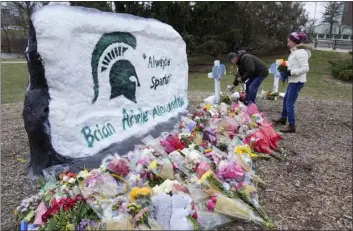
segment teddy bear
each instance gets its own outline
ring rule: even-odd
[[[172,197],[172,214],[170,222],[170,230],[192,230],[193,228],[190,222],[189,222],[188,218],[191,214],[192,210],[192,198],[187,194],[181,193],[179,194],[174,194]]]

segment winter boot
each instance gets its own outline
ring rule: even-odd
[[[281,129],[280,128],[280,132],[285,133],[295,133],[296,131],[296,126],[294,125],[289,125],[285,127]]]
[[[284,125],[287,123],[287,119],[285,118],[281,118],[277,119],[273,119],[272,121],[274,124],[275,125],[281,125],[279,124]]]

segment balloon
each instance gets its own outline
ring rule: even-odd
[[[277,70],[278,65],[276,63],[272,63],[274,64],[271,64],[270,68],[270,72],[275,75],[278,71]]]

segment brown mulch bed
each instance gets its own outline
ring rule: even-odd
[[[257,174],[268,183],[267,189],[259,189],[260,203],[279,229],[304,230],[325,230],[352,229],[352,107],[352,102],[338,102],[300,98],[297,107],[297,117],[298,133],[285,135],[280,145],[284,152],[282,163],[274,159],[267,161],[261,160],[254,163]],[[1,184],[2,188],[1,209],[1,216],[2,230],[14,230],[15,217],[13,211],[22,199],[37,192],[37,186],[26,177],[26,164],[22,161],[28,159],[29,148],[26,134],[23,127],[22,112],[22,103],[1,105]],[[270,101],[258,100],[258,107],[266,113],[269,118],[280,115],[282,101]],[[238,222],[234,222],[219,228],[221,230],[237,230],[262,229],[258,226]],[[198,92],[194,92],[189,94],[191,109],[209,94]]]

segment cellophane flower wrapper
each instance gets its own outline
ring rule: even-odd
[[[232,220],[231,218],[223,214],[216,212],[202,211],[198,211],[198,215],[199,213],[198,219],[197,219],[200,225],[206,230],[213,230],[217,227],[231,222]]]
[[[126,214],[118,214],[120,215],[114,218],[115,219],[108,220],[104,220],[103,222],[106,228],[106,230],[134,230],[132,219],[132,218],[130,215]]]
[[[204,190],[214,192],[212,191],[216,191],[224,194],[230,197],[234,197],[234,193],[228,190],[230,189],[230,188],[228,184],[226,184],[219,179],[217,178],[216,174],[212,171],[208,171],[201,177],[200,182],[203,187]]]
[[[247,113],[250,117],[254,114],[260,114],[260,113],[256,105],[257,104],[251,104],[247,106],[246,111],[246,115]]]
[[[213,148],[209,151],[203,154],[206,156],[206,157],[210,159],[217,165],[219,164],[221,160],[226,158],[226,155],[217,148],[218,147],[213,146]]]
[[[100,223],[101,222],[96,222],[92,220],[87,219],[83,219],[78,225],[76,228],[78,231],[93,230],[105,230],[104,228],[104,224]]]
[[[113,158],[109,164],[108,163],[107,169],[112,172],[120,176],[125,177],[129,174],[130,170],[130,164],[127,159],[119,157],[114,157],[116,158]]]
[[[221,161],[218,168],[219,168],[219,170],[217,174],[218,177],[222,179],[230,179],[238,181],[243,181],[244,177],[244,172],[242,168],[237,164],[235,160],[232,160],[228,161]]]
[[[169,159],[170,158],[159,158],[161,159],[156,159],[151,162],[148,167],[149,170],[151,171],[157,176],[165,180],[168,179],[174,180],[174,174],[173,165]]]
[[[161,146],[159,138],[155,139],[150,135],[149,135],[145,137],[141,140],[145,145],[146,145],[153,148],[156,152],[157,154],[162,156],[166,156],[168,155],[162,146]]]
[[[196,164],[195,173],[196,173],[198,178],[201,178],[203,174],[210,170],[212,170],[212,168],[209,162],[204,160],[200,161],[200,162]]]
[[[197,124],[196,122],[191,119],[187,117],[183,117],[181,118],[181,122],[180,124],[182,128],[186,128],[188,130],[186,131],[192,132],[195,127]]]
[[[210,128],[206,128],[203,132],[203,134],[202,139],[210,142],[213,144],[216,144],[217,140],[217,136],[215,131]]]
[[[187,173],[187,169],[184,166],[184,162],[185,156],[184,156],[178,151],[173,151],[173,152],[169,154],[169,158],[172,163],[174,167],[175,170],[175,168],[185,173],[186,171]]]
[[[57,178],[60,172],[61,173],[69,170],[69,165],[56,165],[42,170],[44,178],[46,182],[56,182]]]
[[[103,173],[98,171],[94,171],[93,174],[89,177],[82,183],[81,188],[82,195],[86,198],[95,197],[95,199],[99,200],[101,198],[115,198],[118,194],[123,194],[125,190],[125,186],[124,184],[119,187],[116,180],[108,173]]]
[[[42,220],[42,216],[47,210],[47,209],[44,203],[42,202],[41,202],[36,210],[36,212],[33,224],[37,225],[41,225],[44,224]]]
[[[255,151],[262,153],[271,154],[276,150],[278,149],[278,141],[282,138],[279,134],[275,132],[271,124],[267,124],[263,126],[257,131],[244,139],[244,142],[249,145],[252,146]]]
[[[143,148],[142,146],[136,145],[134,151],[128,153],[127,158],[129,160],[131,169],[134,171],[139,172],[138,169],[135,169],[139,166],[137,165],[144,166],[148,166],[148,165],[155,157],[153,154],[154,150],[151,148]]]
[[[237,191],[241,196],[242,199],[247,203],[253,207],[264,220],[268,221],[269,219],[267,215],[259,203],[257,190],[255,186],[249,182],[245,183],[244,183],[241,188]]]
[[[189,184],[186,186],[190,195],[195,203],[197,208],[197,210],[205,210],[207,209],[205,206],[204,202],[208,201],[209,195],[206,191],[204,191],[201,185],[197,184],[193,183],[195,184]]]
[[[173,152],[173,151],[177,150],[181,150],[185,148],[185,144],[184,146],[180,141],[179,137],[177,133],[171,133],[167,135],[163,135],[164,137],[165,138],[161,138],[160,143],[161,145],[167,153]]]
[[[166,194],[170,194],[173,190],[174,186],[180,184],[178,181],[174,180],[173,181],[168,179],[163,182],[163,183],[152,188],[152,191],[153,195]]]
[[[238,127],[239,127],[239,123],[235,120],[233,118],[228,117],[224,118],[224,119],[222,123],[222,126],[226,131],[231,132],[236,132]]]
[[[115,211],[114,213],[114,207],[116,204],[117,200],[112,198],[104,198],[98,199],[90,198],[86,201],[101,220],[110,220],[114,218],[117,215]]]
[[[256,216],[252,208],[240,199],[238,198],[229,198],[221,193],[217,193],[216,195],[215,193],[216,201],[214,211],[234,218],[249,222],[251,221],[256,223],[259,224],[264,225],[266,222],[260,217]]]

